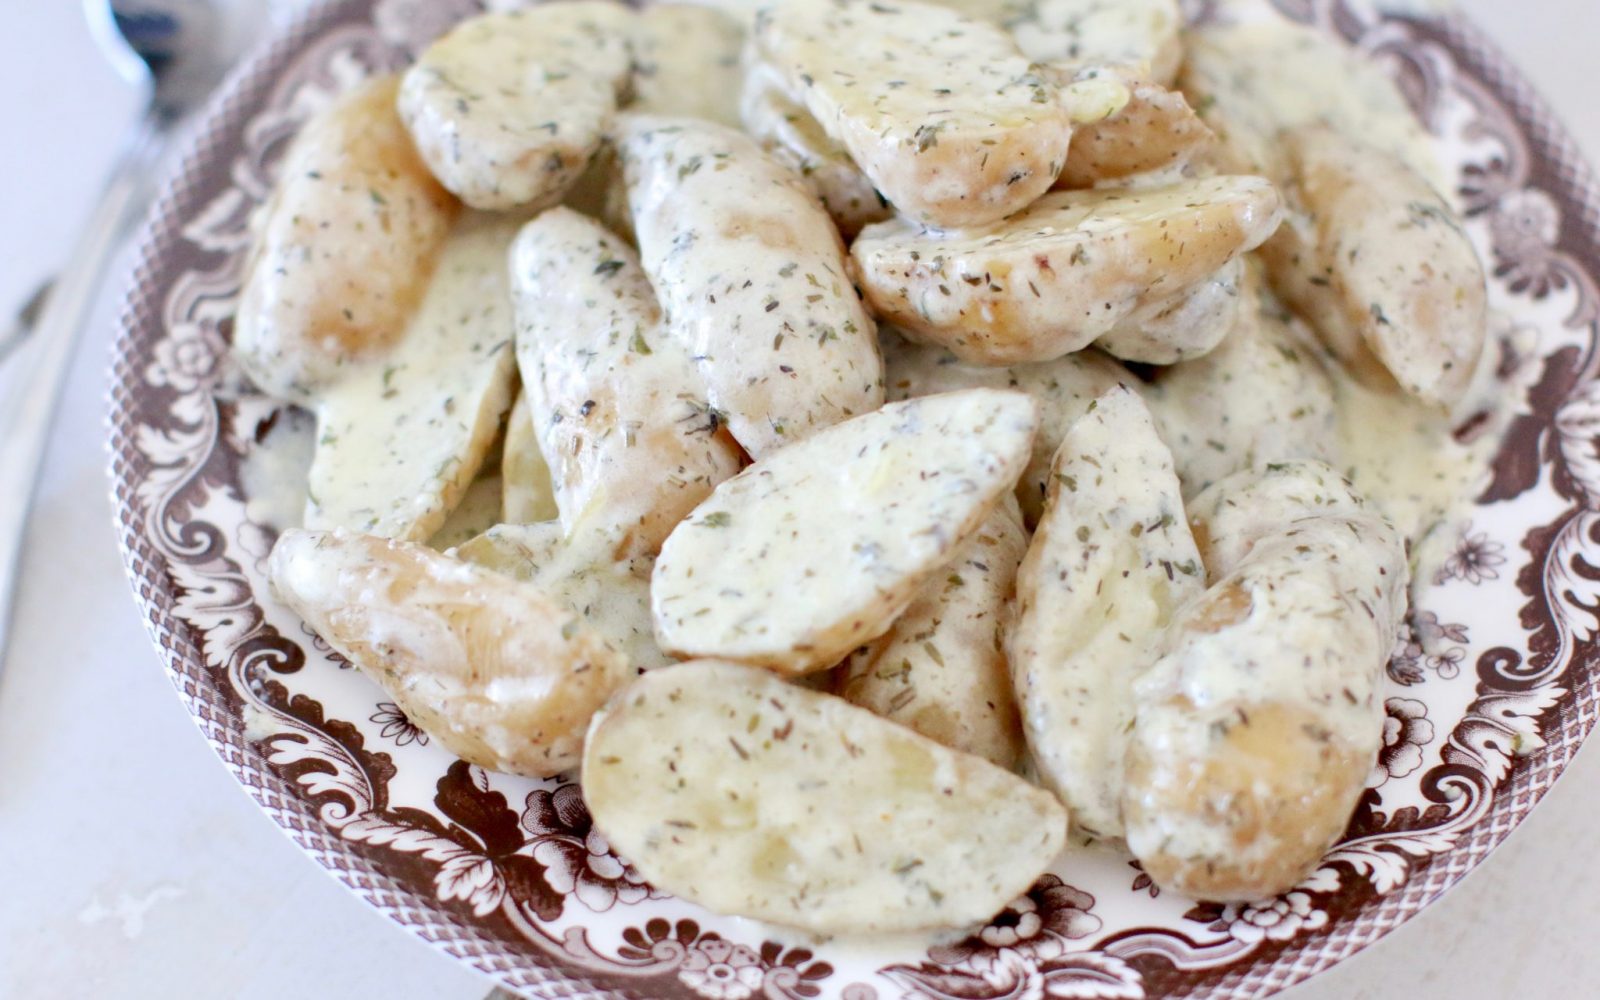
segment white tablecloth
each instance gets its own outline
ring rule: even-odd
[[[76,363],[50,450],[26,553],[15,646],[0,674],[0,998],[334,997],[479,999],[487,981],[389,923],[323,873],[261,814],[206,747],[168,683],[131,604],[114,543],[104,469],[105,375],[114,310],[109,292]],[[1364,953],[1291,994],[1293,1000],[1419,996],[1465,1000],[1600,995],[1600,752],[1590,749],[1501,850],[1440,903]],[[30,1],[8,10],[0,66],[0,316],[8,315],[65,254],[138,102],[95,53],[75,3]],[[1595,157],[1600,157],[1600,104],[1591,73],[1600,22],[1598,0],[1465,0],[1464,5],[1511,51]]]

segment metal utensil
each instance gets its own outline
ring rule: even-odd
[[[86,13],[99,46],[121,74],[149,88],[148,103],[66,265],[45,298],[36,324],[21,324],[7,363],[24,375],[0,401],[0,664],[4,660],[20,555],[43,452],[75,346],[112,253],[143,213],[149,199],[149,172],[180,119],[202,103],[257,34],[267,6],[255,0],[85,0]]]

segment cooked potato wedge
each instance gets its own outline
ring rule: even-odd
[[[1190,498],[1225,477],[1248,468],[1296,459],[1309,459],[1339,464],[1338,412],[1333,380],[1324,365],[1311,333],[1266,290],[1258,265],[1246,268],[1234,324],[1219,346],[1201,358],[1182,362],[1163,371],[1142,390],[1172,451],[1185,496]]]
[[[957,752],[834,697],[790,685],[760,669],[702,660],[650,673],[633,683],[597,716],[589,732],[582,773],[582,790],[596,826],[654,885],[720,913],[751,917],[823,934],[964,927],[986,920],[1029,887],[1063,848],[1067,816],[1052,796],[977,757]]]
[[[1084,66],[1109,67],[1129,76],[1169,87],[1177,75],[1183,53],[1180,33],[1184,22],[1177,0],[937,0],[940,4],[972,17],[997,24],[1009,31],[1026,58],[1055,72],[1070,72]]]
[[[1025,465],[1039,420],[1037,404],[1020,392],[977,389],[893,403],[780,450],[719,486],[669,537],[654,568],[652,587],[657,639],[665,650],[683,656],[715,656],[797,674],[832,667],[857,646],[883,634],[933,576],[978,529],[1001,495],[1012,488]]]
[[[890,218],[892,211],[842,145],[833,140],[804,106],[787,94],[773,69],[757,62],[747,71],[741,103],[742,127],[759,141],[768,152],[804,177],[846,239],[858,233],[863,226]]]
[[[512,399],[515,381],[512,314],[505,261],[516,224],[474,212],[461,218],[448,240],[422,300],[397,343],[380,358],[347,370],[339,381],[323,389],[316,404],[318,439],[310,474],[305,527],[321,529],[340,528],[409,541],[425,541],[437,531],[485,462]]]
[[[587,168],[630,80],[632,11],[608,0],[565,0],[468,18],[427,48],[405,74],[398,100],[399,112],[429,168],[445,187],[473,207],[492,211],[554,204]]]
[[[1291,177],[1287,223],[1260,251],[1273,284],[1289,305],[1308,320],[1349,371],[1368,384],[1394,382],[1417,399],[1447,411],[1463,398],[1483,349],[1487,325],[1486,284],[1483,268],[1459,218],[1427,182],[1400,159],[1324,127],[1294,130],[1283,137]]]
[[[652,3],[640,9],[632,30],[634,69],[632,81],[634,98],[629,107],[632,111],[702,118],[737,128],[742,75],[741,52],[746,37],[743,22],[712,7],[689,3]]]
[[[724,425],[755,459],[845,418],[874,410],[882,402],[882,374],[873,325],[853,289],[838,232],[802,180],[739,132],[701,120],[628,115],[618,119],[618,142],[641,259],[667,318],[666,331],[688,350],[708,388],[713,422]]]
[[[507,418],[501,464],[502,486],[502,513],[504,522],[511,524],[531,524],[559,519],[559,513],[554,494],[550,471],[541,453],[526,392],[520,392]]]
[[[281,535],[269,560],[269,573],[275,592],[334,648],[380,684],[406,715],[452,752],[487,769],[539,777],[553,776],[577,763],[590,716],[632,675],[625,658],[609,649],[581,620],[531,585],[473,566],[418,545],[341,531],[319,532],[295,529]]]
[[[1346,827],[1382,742],[1383,701],[1379,683],[1405,607],[1407,572],[1404,545],[1388,523],[1353,500],[1335,471],[1318,463],[1287,463],[1230,476],[1197,498],[1189,511],[1215,583],[1175,614],[1165,655],[1134,683],[1137,711],[1126,755],[1124,810],[1127,845],[1159,886],[1199,898],[1248,901],[1284,893],[1305,877]]]
[[[1190,106],[1182,93],[1156,84],[1134,80],[1126,83],[1128,98],[1112,115],[1085,123],[1074,132],[1071,149],[1055,186],[1063,188],[1083,188],[1099,186],[1150,186],[1178,181],[1191,174],[1191,166],[1208,154],[1216,136]]]
[[[466,561],[537,586],[543,594],[575,613],[609,648],[625,657],[630,666],[640,672],[677,662],[663,653],[654,641],[649,592],[649,559],[640,557],[623,560],[615,559],[616,539],[602,532],[585,532],[569,540],[558,522],[522,525],[499,524],[460,546],[453,554]]]
[[[235,320],[233,350],[255,385],[274,397],[305,404],[354,364],[381,355],[399,341],[424,292],[460,205],[433,179],[393,109],[399,79],[389,75],[364,82],[306,123],[286,154],[277,187],[260,220]]]
[[[844,149],[898,211],[924,224],[947,226],[988,224],[1022,209],[1050,187],[1065,161],[1072,125],[1054,84],[1035,69],[1004,30],[944,8],[909,0],[885,3],[862,0],[791,0],[757,15],[753,54],[778,72],[785,88]]]
[[[1015,490],[1027,525],[1036,524],[1043,507],[1053,458],[1067,428],[1084,413],[1095,399],[1118,384],[1136,385],[1137,381],[1123,366],[1093,350],[1066,355],[1052,361],[1001,368],[966,364],[945,349],[907,341],[891,328],[883,328],[881,334],[889,399],[899,400],[971,388],[1015,389],[1029,394],[1040,406],[1041,418],[1030,460]]]
[[[1137,310],[1115,328],[1097,339],[1096,347],[1122,360],[1159,365],[1169,365],[1203,356],[1215,349],[1235,324],[1239,308],[1239,285],[1244,269],[1244,258],[1237,258],[1197,286],[1168,300],[1157,300]]]
[[[981,528],[927,584],[885,635],[854,651],[843,665],[836,691],[845,699],[956,750],[980,756],[1010,771],[1018,766],[1025,746],[1002,642],[1017,569],[1029,541],[1014,497],[1006,496],[994,508]]]
[[[1255,177],[1223,176],[1141,191],[1074,191],[1050,193],[1019,214],[996,225],[941,232],[925,231],[899,219],[867,227],[851,247],[866,297],[876,312],[921,340],[945,346],[962,359],[983,365],[1048,360],[1086,347],[1143,308],[1194,289],[1272,234],[1280,219],[1279,197],[1270,183]]]
[[[633,249],[595,221],[560,206],[544,212],[522,228],[511,251],[511,278],[517,318],[516,352],[542,453],[552,472],[556,503],[569,534],[580,521],[588,529],[617,534],[623,551],[653,553],[682,518],[710,494],[713,487],[739,470],[740,451],[713,417],[693,361],[680,343],[662,331],[656,297]]]
[[[1017,617],[1007,645],[1027,740],[1040,778],[1067,805],[1075,829],[1086,836],[1115,841],[1122,836],[1123,753],[1135,713],[1134,682],[1161,655],[1164,631],[1178,608],[1204,591],[1204,568],[1184,516],[1180,488],[1170,457],[1143,402],[1132,390],[1120,386],[1100,397],[1090,411],[1068,428],[1056,455],[1046,508],[1017,576]]]

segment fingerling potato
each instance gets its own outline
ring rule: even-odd
[[[683,656],[713,656],[800,674],[831,667],[858,645],[882,635],[944,564],[977,532],[992,506],[1013,487],[1026,462],[1039,419],[1037,404],[1021,393],[977,389],[892,403],[776,452],[721,485],[669,537],[653,570],[652,595],[657,637],[664,650]]]
[[[409,541],[425,541],[438,530],[486,461],[511,402],[515,381],[512,316],[505,259],[516,225],[496,217],[473,213],[462,217],[447,241],[424,296],[400,339],[381,357],[347,370],[339,381],[323,389],[315,405],[318,430],[304,524],[311,528],[342,528]]]
[[[511,278],[517,317],[516,352],[542,453],[552,470],[556,502],[569,534],[582,521],[588,529],[615,533],[624,552],[653,553],[681,519],[740,466],[739,450],[710,413],[703,386],[686,349],[662,330],[655,295],[633,249],[595,221],[560,206],[546,211],[522,228],[511,250]]]
[[[739,132],[701,120],[629,115],[619,119],[617,140],[642,263],[667,318],[666,329],[692,356],[709,393],[714,423],[727,426],[740,445],[756,459],[838,421],[875,409],[882,401],[882,371],[872,324],[853,287],[838,233],[802,180]]]
[[[399,112],[429,168],[445,187],[474,208],[503,211],[524,206],[539,207],[555,203],[586,169],[630,79],[632,11],[608,0],[565,0],[468,18],[427,48],[405,74],[398,98]]]
[[[1051,192],[1017,215],[994,225],[939,232],[920,230],[901,218],[867,227],[851,247],[865,295],[876,313],[921,340],[947,347],[964,361],[994,365],[1047,360],[1084,348],[1131,317],[1137,310],[1192,290],[1272,234],[1280,219],[1279,197],[1271,184],[1257,177],[1223,176],[1141,191],[1108,190]]]
[[[1180,488],[1170,457],[1143,402],[1131,389],[1117,386],[1067,429],[1055,458],[1046,508],[1017,575],[1017,616],[1008,640],[1011,668],[1027,739],[1041,782],[1061,796],[1079,833],[1115,841],[1122,836],[1123,752],[1135,712],[1134,681],[1161,656],[1163,635],[1176,610],[1204,590],[1204,568],[1184,516]]]
[[[1010,771],[1018,767],[1023,751],[1023,737],[1002,642],[1018,567],[1029,541],[1015,499],[1009,495],[994,507],[983,526],[929,582],[886,634],[853,652],[843,665],[837,691],[845,699],[956,750],[976,755]]]
[[[1309,873],[1348,824],[1382,741],[1383,702],[1379,683],[1405,607],[1407,569],[1403,542],[1383,519],[1352,502],[1335,471],[1318,463],[1287,463],[1226,478],[1196,499],[1190,510],[1197,538],[1208,537],[1209,570],[1216,580],[1206,592],[1180,609],[1170,624],[1166,654],[1135,682],[1136,716],[1126,755],[1123,813],[1128,847],[1158,886],[1199,898],[1244,902],[1287,892]],[[1222,528],[1221,520],[1245,521],[1254,511],[1263,516],[1247,530]],[[1250,542],[1221,548],[1216,540],[1229,535]]]
[[[421,299],[460,205],[429,174],[393,108],[399,78],[387,76],[365,81],[307,122],[290,147],[280,168],[279,181],[259,223],[235,319],[233,348],[247,374],[267,394],[304,405],[353,365],[384,353],[399,340]]]
[[[406,715],[454,754],[485,768],[536,777],[550,777],[577,763],[589,718],[631,674],[625,658],[611,650],[569,610],[548,598],[540,589],[413,544],[342,531],[323,532],[294,529],[281,535],[268,562],[273,590],[334,648],[382,686]]]
[[[1324,127],[1295,130],[1282,138],[1293,180],[1288,188],[1291,208],[1286,224],[1260,251],[1274,286],[1289,305],[1309,321],[1348,370],[1368,384],[1386,384],[1390,378],[1413,397],[1447,411],[1464,397],[1485,341],[1487,325],[1486,282],[1481,264],[1460,220],[1441,196],[1400,159]]]
[[[1023,208],[1050,187],[1066,158],[1072,125],[1054,84],[1033,67],[1002,28],[915,0],[887,3],[864,0],[791,0],[757,15],[753,54],[779,74],[787,92],[801,102],[900,212],[926,225],[953,226],[991,223]]]
[[[1126,84],[1128,96],[1120,108],[1106,117],[1085,123],[1074,132],[1071,148],[1055,186],[1065,188],[1082,188],[1098,186],[1148,186],[1180,180],[1191,172],[1191,166],[1208,154],[1216,136],[1189,105],[1183,93],[1151,83],[1134,80]]]
[[[582,773],[583,794],[596,826],[654,885],[718,912],[746,916],[822,934],[964,927],[987,919],[1030,886],[1063,847],[1067,816],[1052,796],[978,757],[962,754],[827,694],[803,690],[759,669],[701,660],[650,673],[633,683],[597,716],[589,732]]]

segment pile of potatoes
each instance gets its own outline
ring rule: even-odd
[[[1250,57],[1226,30],[1186,34],[1174,0],[791,0],[710,7],[559,0],[475,16],[432,44],[403,75],[367,81],[305,124],[261,218],[235,327],[235,355],[260,389],[315,412],[319,426],[304,527],[283,532],[269,562],[276,593],[451,752],[486,768],[545,778],[577,769],[597,827],[653,884],[711,908],[823,933],[961,927],[985,920],[1033,883],[1075,834],[1129,850],[1160,886],[1209,899],[1254,899],[1292,888],[1344,829],[1382,738],[1381,671],[1406,606],[1406,541],[1330,468],[1334,377],[1352,377],[1445,411],[1461,397],[1483,346],[1483,272],[1448,202],[1403,158],[1328,123],[1275,119],[1216,68]],[[470,485],[498,465],[501,522],[456,548],[429,546]]]

